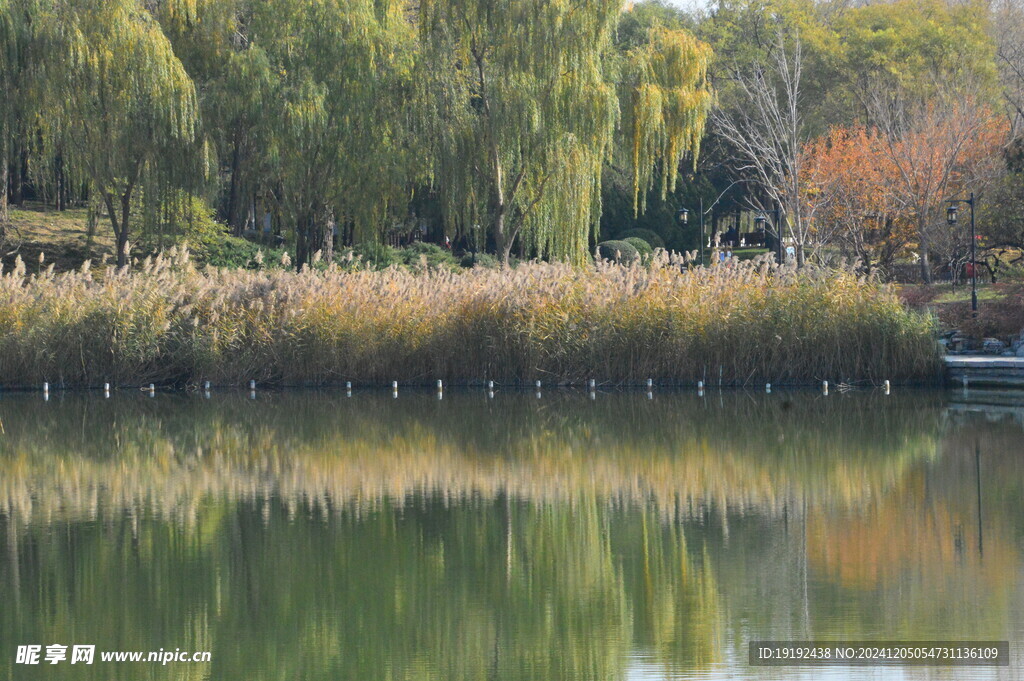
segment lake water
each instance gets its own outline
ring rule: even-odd
[[[690,679],[1013,679],[1024,675],[1024,409],[959,403],[955,393],[708,393],[702,398],[693,393],[549,393],[460,391],[443,395],[358,391],[350,398],[338,393],[178,396],[118,393],[111,399],[82,394],[0,395],[0,679],[118,679],[546,681]],[[806,668],[751,667],[747,655],[750,640],[1009,640],[1012,664],[1003,668],[871,667]],[[34,645],[95,645],[95,663],[18,664],[17,646]],[[101,662],[102,651],[172,651],[210,651],[208,662]]]

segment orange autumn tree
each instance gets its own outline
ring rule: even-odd
[[[913,226],[906,212],[906,205],[896,189],[898,183],[897,170],[885,152],[877,132],[861,126],[838,127],[807,143],[803,149],[801,193],[805,214],[811,217],[815,242],[837,244],[842,255],[859,260],[868,271],[890,268],[895,258],[905,250],[913,238]]]
[[[815,241],[822,244],[836,242],[844,255],[859,258],[867,269],[889,269],[898,255],[917,250],[924,280],[930,281],[932,256],[952,265],[966,250],[964,230],[949,229],[945,222],[945,202],[973,191],[978,195],[998,172],[1002,148],[1007,138],[1006,123],[972,100],[944,105],[937,101],[904,110],[900,116],[891,113],[880,127],[838,127],[804,145],[802,150],[801,195],[804,213],[812,218]]]
[[[932,255],[950,263],[963,248],[963,232],[949,229],[945,221],[946,201],[973,191],[979,195],[985,186],[998,172],[1001,151],[1007,139],[1006,122],[995,115],[991,108],[971,96],[956,97],[948,92],[947,96],[910,104],[878,96],[869,107],[878,129],[878,138],[883,155],[895,170],[893,188],[914,224],[916,244],[923,282],[930,283],[932,278]]]

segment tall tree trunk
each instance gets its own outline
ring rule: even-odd
[[[64,199],[64,184],[63,161],[62,153],[58,150],[56,153],[54,161],[54,182],[55,186],[54,207],[56,211],[64,211],[63,197]]]
[[[241,236],[243,229],[243,225],[242,221],[238,219],[238,208],[240,188],[239,172],[240,164],[240,144],[237,133],[234,139],[234,146],[232,154],[230,187],[226,211],[225,220],[231,228],[232,232],[235,236]]]
[[[494,225],[493,232],[497,254],[501,259],[503,265],[508,265],[513,241],[509,236],[506,223],[506,215],[504,206],[499,206],[494,217]]]
[[[87,224],[85,248],[87,258],[91,258],[92,249],[98,223],[99,208],[91,196],[87,200]]]
[[[932,275],[929,254],[929,241],[925,232],[924,226],[919,224],[918,228],[919,240],[919,262],[923,284],[932,284]]]
[[[26,149],[22,148],[17,155],[17,161],[15,165],[16,174],[13,178],[12,195],[12,200],[16,206],[23,207],[25,196],[25,189],[26,179],[28,175],[28,157]]]
[[[8,205],[8,141],[5,127],[0,129],[0,246],[4,243],[6,239],[9,218]]]
[[[336,227],[336,222],[333,215],[329,212],[325,212],[324,216],[322,236],[320,240],[319,250],[323,259],[328,262],[333,259],[333,254],[335,238],[334,232]]]
[[[120,198],[120,215],[114,204],[114,196],[109,192],[104,192],[104,201],[107,207],[115,237],[117,262],[118,269],[126,266],[128,262],[128,229],[130,210],[130,203],[133,186],[129,186]]]
[[[5,123],[0,129],[0,246],[7,240],[7,222],[9,218],[7,211],[7,153],[8,149],[7,134],[7,127]]]
[[[309,240],[312,228],[313,214],[311,211],[300,213],[296,228],[296,253],[295,266],[298,271],[309,261]]]

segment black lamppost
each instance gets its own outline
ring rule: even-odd
[[[976,281],[977,276],[976,253],[975,208],[975,197],[973,192],[971,192],[968,199],[954,199],[948,201],[947,214],[947,221],[949,225],[957,225],[958,203],[963,203],[969,205],[971,209],[970,214],[971,269],[971,291],[972,311],[977,313],[978,307],[978,303]]]
[[[782,232],[781,223],[781,211],[777,204],[774,209],[767,212],[773,215],[772,227],[777,231],[777,256],[779,265],[783,262]],[[765,230],[767,218],[764,211],[755,217],[755,224],[759,230]]]
[[[701,197],[700,202],[700,265],[704,266],[704,217],[703,200]],[[677,215],[679,223],[684,226],[688,224],[688,216],[689,210],[684,207],[679,209]]]
[[[722,191],[711,205],[705,211],[703,198],[699,198],[700,224],[700,265],[704,266],[705,232],[705,218],[732,187],[741,182],[739,179],[731,183]],[[686,225],[688,221],[688,216],[689,210],[684,207],[679,209],[677,216],[681,225]]]

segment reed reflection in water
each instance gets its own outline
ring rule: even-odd
[[[1022,429],[1018,420],[949,412],[942,394],[879,395],[753,394],[609,394],[597,398],[555,391],[544,395],[449,393],[441,402],[431,394],[263,394],[255,401],[233,396],[99,399],[72,394],[45,404],[29,395],[0,400],[0,525],[6,540],[0,572],[0,678],[431,679],[622,679],[649,672],[661,677],[779,677],[746,666],[746,640],[774,638],[976,638],[1022,640],[1024,559]],[[13,665],[16,644],[95,643],[100,650],[211,649],[209,664],[56,666],[45,669]],[[1012,678],[1011,671],[973,670],[980,678]]]

